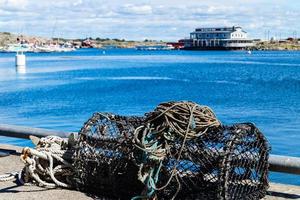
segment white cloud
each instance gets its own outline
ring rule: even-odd
[[[269,29],[273,32],[278,32],[283,31],[291,33],[296,30],[300,31],[300,25],[298,22],[300,15],[299,11],[300,4],[291,0],[279,0],[275,1],[267,0],[245,0],[242,2],[234,0],[226,0],[228,1],[216,0],[212,1],[206,0],[199,1],[195,0],[184,1],[180,0],[154,0],[150,1],[146,0],[134,0],[122,1],[112,0],[108,2],[103,0],[78,0],[74,1],[66,0],[55,1],[47,0],[0,0],[0,31],[22,32],[24,34],[51,36],[55,25],[54,36],[65,37],[84,37],[88,36],[97,37],[109,37],[135,39],[142,39],[146,37],[153,39],[173,40],[187,37],[194,28],[204,26],[226,26],[239,25],[245,28],[251,37],[263,37],[265,31]]]
[[[29,2],[27,1],[29,0],[0,0],[0,6],[1,8],[5,8],[7,10],[22,10],[26,9],[27,6]]]
[[[82,0],[78,0],[74,2],[73,1],[73,6],[78,6],[82,5],[83,1]]]
[[[149,5],[139,5],[129,4],[125,4],[127,5],[122,6],[120,11],[127,14],[144,15],[151,14],[152,12],[152,7]]]

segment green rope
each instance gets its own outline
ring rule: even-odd
[[[139,178],[146,186],[146,195],[138,196],[134,197],[133,200],[141,198],[151,198],[155,193],[155,191],[161,190],[167,187],[175,175],[175,177],[178,184],[178,188],[172,199],[174,199],[180,190],[180,183],[176,172],[179,161],[187,140],[190,140],[205,134],[209,128],[216,127],[221,125],[210,108],[189,102],[172,102],[170,103],[160,104],[154,112],[149,116],[147,125],[139,127],[135,130],[134,136],[135,146],[142,151],[142,154],[145,159],[141,161],[139,173],[140,173]],[[181,147],[177,155],[176,162],[171,172],[171,174],[166,184],[160,187],[157,187],[157,183],[159,178],[159,174],[162,166],[162,162],[168,154],[170,145],[174,145],[174,142],[178,141],[182,137],[182,142]],[[142,175],[143,169],[146,165],[151,168]],[[173,142],[173,144],[168,144],[169,142]]]

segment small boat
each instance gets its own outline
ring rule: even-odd
[[[6,52],[32,52],[32,47],[28,44],[9,44],[7,47],[3,48],[3,51]]]
[[[251,50],[249,50],[248,49],[247,54],[252,54]]]
[[[151,51],[156,50],[174,50],[175,48],[171,45],[155,45],[149,46],[143,45],[141,46],[136,46],[136,50],[147,50],[145,51],[153,50]]]
[[[47,45],[37,46],[35,47],[34,52],[48,52],[46,53],[55,52],[68,52],[76,50],[75,48],[67,45],[57,45],[49,44],[51,45]]]

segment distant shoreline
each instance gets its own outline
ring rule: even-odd
[[[162,45],[166,44],[166,42],[146,39],[143,41],[136,41],[114,38],[116,39],[104,38],[94,38],[76,39],[54,38],[48,38],[32,36],[20,35],[13,34],[8,32],[0,32],[0,50],[6,46],[11,44],[15,44],[19,41],[24,41],[28,43],[37,44],[60,44],[71,43],[79,48],[134,48],[137,46],[145,46]]]
[[[103,49],[116,48],[135,48],[138,46],[146,46],[165,45],[168,43],[163,41],[149,40],[145,39],[144,41],[130,41],[122,39],[97,38],[75,39],[53,38],[52,39],[34,36],[18,35],[6,32],[0,32],[0,51],[6,47],[7,45],[14,44],[18,43],[18,41],[23,40],[29,43],[46,44],[58,44],[71,43],[79,48],[99,48]],[[300,51],[300,41],[296,39],[289,38],[285,40],[269,41],[254,41],[255,45],[248,50],[266,51],[264,50],[275,51]],[[213,50],[218,50],[217,48]]]

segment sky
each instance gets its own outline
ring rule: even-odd
[[[0,32],[11,32],[19,34],[43,36],[48,37],[81,38],[91,37],[110,38],[115,38],[131,40],[140,40],[149,39],[169,41],[175,41],[179,39],[189,37],[189,33],[193,31],[196,27],[241,26],[247,31],[250,38],[257,38],[266,39],[269,30],[269,37],[283,38],[296,36],[300,35],[300,1],[298,0],[179,0],[137,0],[123,1],[112,0],[108,1],[96,0],[0,0]]]

